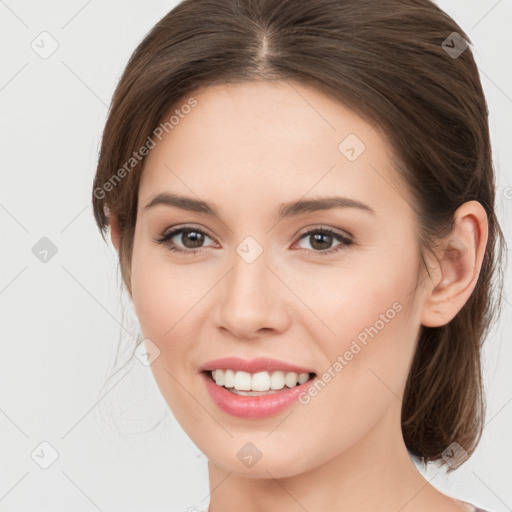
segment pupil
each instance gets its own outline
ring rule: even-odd
[[[183,232],[184,238],[182,236],[182,243],[183,241],[185,247],[190,248],[195,248],[200,247],[204,237],[201,233],[199,233],[192,231]],[[192,242],[192,245],[188,244],[188,242]]]
[[[328,249],[332,242],[332,235],[328,234],[329,233],[326,233],[322,234],[318,234],[312,235],[314,242],[315,243],[311,243],[312,247],[318,249],[322,250],[323,249]],[[322,243],[323,240],[323,243],[327,245],[327,246],[314,247],[317,242]]]

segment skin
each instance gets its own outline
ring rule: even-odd
[[[131,295],[143,335],[159,347],[160,355],[151,365],[157,384],[178,422],[209,460],[210,507],[213,512],[243,511],[353,511],[408,512],[473,510],[467,504],[443,494],[424,479],[409,458],[400,429],[401,400],[421,325],[438,326],[450,322],[467,300],[475,287],[487,240],[487,220],[483,207],[473,200],[457,209],[450,245],[454,249],[429,258],[430,278],[422,272],[416,244],[417,226],[411,198],[399,187],[387,141],[374,128],[341,104],[313,88],[291,82],[248,82],[200,89],[192,94],[199,104],[166,135],[147,156],[139,190],[130,286]],[[275,417],[248,420],[227,415],[212,402],[198,372],[201,365],[214,358],[227,356],[276,358],[309,368],[320,377],[363,331],[396,303],[402,308],[307,405],[296,403]],[[336,208],[301,214],[277,221],[277,208],[285,202],[333,195],[348,197],[370,205],[374,213],[352,208]],[[174,226],[190,225],[207,233],[200,253],[179,254],[154,241]],[[143,208],[159,192],[180,194],[214,203],[218,217],[165,205]],[[350,238],[354,242],[327,256],[318,253],[339,247],[336,237],[321,246],[306,232],[327,227]],[[355,134],[367,147],[355,161],[349,161],[337,148],[348,134]],[[235,250],[247,236],[252,236],[264,251],[253,263],[247,263]],[[236,454],[249,441],[263,454],[256,464],[247,468]],[[189,251],[195,246],[183,235],[173,237],[176,246]],[[114,217],[110,227],[114,247],[119,248],[119,229]]]

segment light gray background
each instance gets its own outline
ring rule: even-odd
[[[129,301],[121,294],[114,249],[103,242],[93,221],[90,197],[101,135],[113,89],[132,51],[150,28],[178,2],[110,0],[30,1],[0,0],[0,138],[1,142],[0,231],[0,308],[1,334],[0,385],[0,509],[5,512],[80,511],[186,511],[190,506],[205,510],[208,503],[207,460],[191,442],[168,411],[149,370],[137,361],[120,372],[104,390],[102,386],[110,372],[119,335],[127,345],[138,329]],[[503,316],[485,346],[485,378],[489,409],[484,436],[474,456],[448,478],[436,467],[429,468],[424,475],[446,493],[502,512],[512,510],[511,436],[512,414],[511,340],[512,294],[506,285]],[[512,51],[512,5],[510,0],[443,0],[438,2],[470,36],[490,110],[490,123],[498,185],[498,210],[504,231],[511,233],[512,185],[512,76],[510,62]],[[43,264],[31,250],[45,236],[57,247],[57,253]],[[45,60],[31,48],[32,43],[51,48],[49,36],[39,36],[45,30],[58,42],[58,49]],[[41,443],[48,442],[59,454],[55,462],[45,470],[39,464],[50,461],[51,449]],[[149,430],[163,416],[164,420],[156,429]],[[110,418],[117,417],[118,431]]]

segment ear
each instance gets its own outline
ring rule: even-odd
[[[457,209],[454,215],[454,225],[451,233],[443,242],[443,248],[442,253],[433,266],[433,272],[429,283],[427,295],[424,302],[421,323],[427,327],[438,327],[449,323],[462,308],[469,298],[476,285],[484,256],[488,238],[488,222],[486,213],[482,205],[476,201],[470,201],[465,203]]]
[[[110,234],[112,242],[117,252],[119,252],[120,240],[120,234],[121,236],[119,224],[117,217],[113,216],[110,216],[109,219]]]

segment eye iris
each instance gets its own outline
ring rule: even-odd
[[[316,234],[312,235],[311,234],[310,239],[315,242],[310,244],[313,248],[321,250],[330,248],[330,247],[332,243],[333,236],[327,233],[318,233]],[[314,245],[318,242],[321,244],[323,243],[326,245],[318,247]]]
[[[200,247],[204,241],[204,234],[194,231],[189,230],[182,232],[181,240],[184,246],[191,249]],[[192,242],[192,245],[188,245],[188,242]]]

